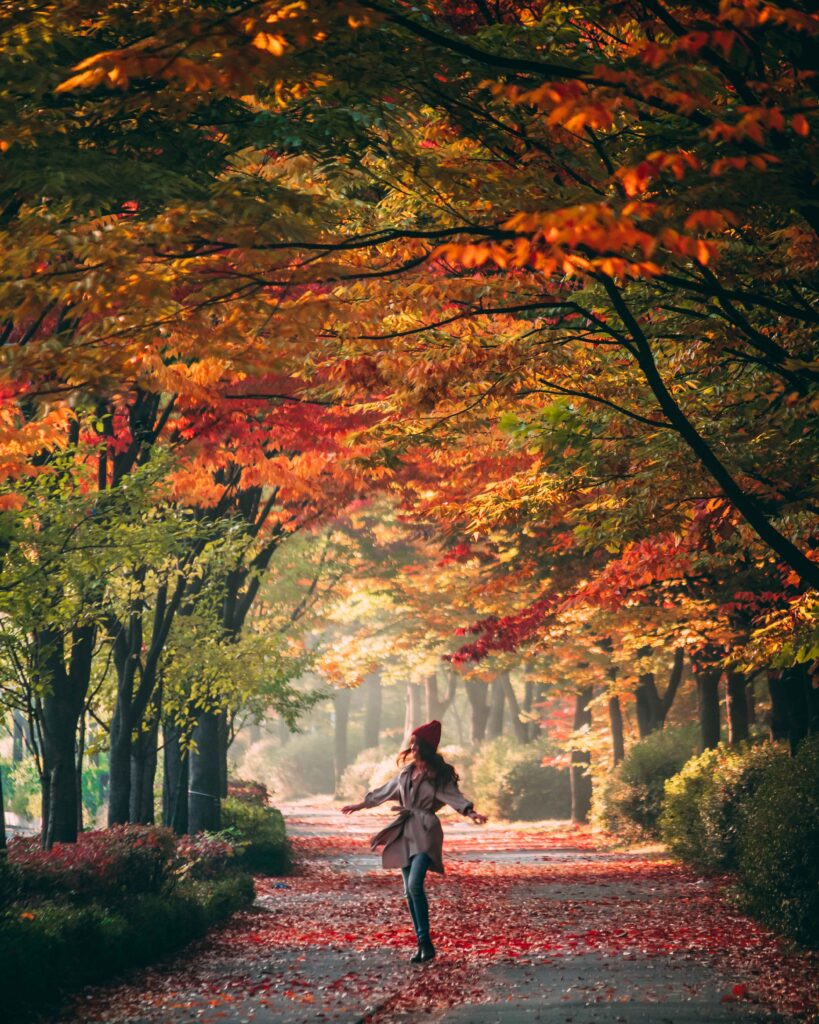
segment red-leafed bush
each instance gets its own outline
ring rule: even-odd
[[[176,850],[175,836],[168,829],[139,825],[125,825],[103,830],[80,833],[76,844],[56,844],[49,850],[42,849],[37,838],[18,838],[11,841],[8,850],[8,860],[15,886],[21,897],[53,897],[83,899],[117,900],[133,893],[159,891],[173,869]]]
[[[270,795],[267,786],[263,783],[252,780],[233,780],[228,783],[228,796],[246,802],[267,807],[270,801]]]
[[[177,839],[177,874],[181,877],[189,877],[202,880],[221,878],[236,862],[236,855],[240,850],[236,843],[224,836],[205,833],[199,833],[193,836],[185,835]]]

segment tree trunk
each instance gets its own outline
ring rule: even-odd
[[[571,753],[570,780],[571,790],[572,821],[576,823],[587,823],[591,809],[592,781],[587,772],[590,762],[590,753],[584,750],[574,749]],[[574,729],[576,731],[591,725],[592,717],[589,705],[594,697],[593,686],[585,686],[577,692],[575,700]]]
[[[622,710],[619,696],[615,695],[608,698],[609,721],[612,747],[612,754],[613,766],[617,766],[625,757],[623,722]]]
[[[811,704],[809,690],[811,684],[806,663],[784,669],[782,673],[782,691],[784,695],[788,720],[788,738],[791,752],[794,756],[805,737],[809,734],[811,725]]]
[[[529,723],[529,729],[530,739],[534,740],[538,739],[541,734],[540,710],[539,709],[545,699],[546,684],[539,682],[534,684],[534,689],[531,710],[534,720]]]
[[[789,723],[788,704],[783,670],[769,669],[768,674],[768,684],[771,703],[769,731],[771,740],[775,741],[787,739],[789,735]]]
[[[746,683],[746,698],[747,712],[749,731],[753,729],[757,724],[757,719],[756,698],[753,679],[748,679]]]
[[[161,685],[159,673],[160,658],[185,591],[186,581],[180,573],[173,584],[166,582],[158,587],[152,599],[150,643],[145,640],[143,617],[149,613],[141,598],[134,600],[126,620],[111,619],[108,630],[113,638],[113,658],[117,673],[116,703],[111,725],[109,826],[127,822],[131,811],[131,750],[133,734],[140,729],[153,701],[159,704],[158,689]],[[132,576],[137,584],[143,585],[147,570],[143,566]],[[210,753],[218,761],[217,748]]]
[[[543,698],[544,683],[527,680],[525,685],[522,709],[526,720],[527,742],[535,741],[540,735],[540,724],[538,720],[539,715],[537,706]]]
[[[529,731],[527,727],[527,723],[522,719],[519,704],[508,672],[503,675],[503,685],[506,696],[511,720],[516,739],[522,744],[528,743],[529,738]]]
[[[707,666],[698,671],[696,677],[697,685],[700,741],[699,746],[700,752],[717,747],[720,741],[721,729],[719,685],[721,669],[717,667]]]
[[[180,728],[167,719],[163,724],[163,778],[162,821],[164,826],[172,828],[176,834],[181,835],[187,833],[188,819],[188,752],[182,749]]]
[[[131,730],[128,722],[123,722],[123,715],[118,707],[111,721],[109,751],[109,793],[108,826],[128,823],[130,808],[131,761]]]
[[[85,713],[83,712],[78,726],[77,743],[75,758],[75,778],[77,817],[77,830],[78,834],[82,832],[84,827],[83,816],[83,774],[85,750],[86,730]]]
[[[683,678],[685,653],[684,648],[680,647],[675,649],[672,667],[670,672],[668,685],[662,699],[662,720],[664,725]]]
[[[427,720],[436,720],[441,721],[454,700],[457,684],[457,676],[451,672],[447,681],[447,695],[443,699],[438,694],[438,676],[435,672],[427,678],[424,685],[426,701],[426,710]]]
[[[334,699],[334,772],[335,786],[337,791],[344,771],[349,764],[348,749],[348,727],[351,698],[351,691],[348,687],[336,691]]]
[[[25,718],[19,710],[13,711],[13,729],[12,760],[13,764],[17,764],[22,760],[24,756],[26,729],[26,723]]]
[[[453,719],[454,717],[458,740],[458,745],[462,747],[466,746],[467,741],[465,736],[464,725],[459,705],[457,700],[455,700],[452,705]]]
[[[408,742],[414,728],[422,724],[421,719],[421,689],[419,684],[408,683],[406,694],[406,706],[404,732],[404,739]]]
[[[635,693],[639,735],[641,739],[664,727],[665,721],[672,705],[682,679],[684,663],[684,652],[682,648],[676,648],[666,693],[660,698],[656,685],[654,672],[648,672],[640,675]],[[637,654],[643,658],[651,653],[651,648],[642,648]]]
[[[507,673],[502,673],[493,680],[490,687],[491,701],[487,726],[487,735],[490,740],[498,739],[503,734],[504,716],[504,711],[506,696],[504,677]]]
[[[43,771],[47,781],[47,796],[43,826],[43,846],[49,850],[54,842],[71,843],[76,841],[78,820],[76,766],[76,735],[79,716],[64,678],[44,695],[42,701]]]
[[[218,748],[219,792],[220,798],[226,798],[228,794],[228,753],[230,742],[230,731],[227,711],[223,709],[219,712],[218,727]]]
[[[527,735],[527,742],[534,740],[536,733],[533,727],[534,723],[532,722],[535,687],[534,681],[530,679],[526,679],[524,683],[524,694],[521,709],[525,717],[525,727]]]
[[[155,824],[155,807],[154,792],[158,753],[159,726],[162,710],[163,689],[161,681],[157,687],[154,701],[148,710],[146,720],[132,745],[131,758],[131,791],[129,797],[129,820],[134,823]]]
[[[221,824],[219,750],[219,712],[202,711],[193,732],[193,743],[189,758],[188,831],[192,834],[202,831],[219,831]]]
[[[66,667],[65,642],[62,634],[46,631],[36,634],[38,674],[49,686],[39,705],[39,718],[42,735],[43,843],[47,850],[54,842],[71,843],[76,841],[79,816],[76,751],[77,731],[89,686],[95,627],[83,626],[75,629],[71,636],[71,648]]]
[[[465,679],[464,683],[471,710],[471,739],[474,744],[478,744],[484,741],[486,734],[489,713],[488,694],[488,685],[478,680]]]
[[[636,710],[639,735],[641,739],[662,728],[662,721],[659,710],[660,701],[656,688],[654,672],[640,674],[638,681],[638,685],[635,692],[636,700]]]
[[[153,824],[155,820],[154,790],[157,761],[159,718],[155,718],[148,727],[142,729],[133,742],[131,753],[131,781],[129,799],[129,819],[131,823]]]
[[[728,744],[733,746],[748,739],[749,734],[748,723],[748,712],[746,694],[746,679],[744,674],[733,669],[729,669],[726,674],[727,714],[728,728]]]
[[[48,826],[50,803],[50,778],[47,772],[42,770],[39,777],[41,792],[40,806],[41,812],[41,831],[42,843],[45,847],[49,830]]]
[[[610,692],[615,686],[618,674],[618,667],[612,663],[606,672],[610,685],[609,689],[608,708],[610,732],[612,747],[612,762],[615,767],[624,759],[625,755],[622,708],[619,696]],[[601,646],[610,654],[613,647],[610,639],[606,638],[601,642]]]
[[[109,776],[110,782],[108,820],[108,827],[127,823],[130,817],[131,761],[132,734],[136,723],[132,720],[134,680],[142,644],[141,618],[135,616],[127,629],[121,629],[114,639],[114,657],[117,673],[117,689],[115,705],[110,727],[109,756]]]
[[[379,746],[382,708],[382,689],[380,676],[376,673],[370,673],[365,680],[365,695],[366,703],[365,707],[364,742],[365,748],[373,748]]]
[[[76,843],[78,818],[75,749],[75,729],[73,723],[65,721],[59,729],[52,724],[44,744],[44,760],[48,782],[48,806],[43,845],[48,850],[55,843]]]

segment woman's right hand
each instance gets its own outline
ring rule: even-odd
[[[341,810],[342,814],[348,815],[357,812],[365,807],[364,803],[345,805]]]

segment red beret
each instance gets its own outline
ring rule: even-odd
[[[419,739],[434,751],[437,749],[441,736],[441,723],[435,719],[414,729],[411,735]]]

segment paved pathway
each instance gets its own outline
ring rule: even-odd
[[[233,1024],[304,1024],[314,1022],[385,1024],[424,1021],[457,1024],[540,1022],[547,1024],[749,1024],[811,1019],[807,1008],[819,992],[815,957],[787,953],[772,936],[734,912],[719,883],[684,872],[657,851],[618,851],[602,846],[589,831],[556,824],[521,827],[493,824],[481,829],[460,820],[445,819],[447,876],[432,878],[429,887],[438,960],[424,967],[407,963],[414,946],[396,872],[380,871],[365,840],[388,816],[370,812],[346,820],[328,801],[284,807],[301,861],[300,872],[287,880],[260,880],[257,907],[168,965],[136,973],[123,984],[85,991],[61,1020],[73,1024],[107,1021],[119,1024],[178,1024],[191,1021]]]

